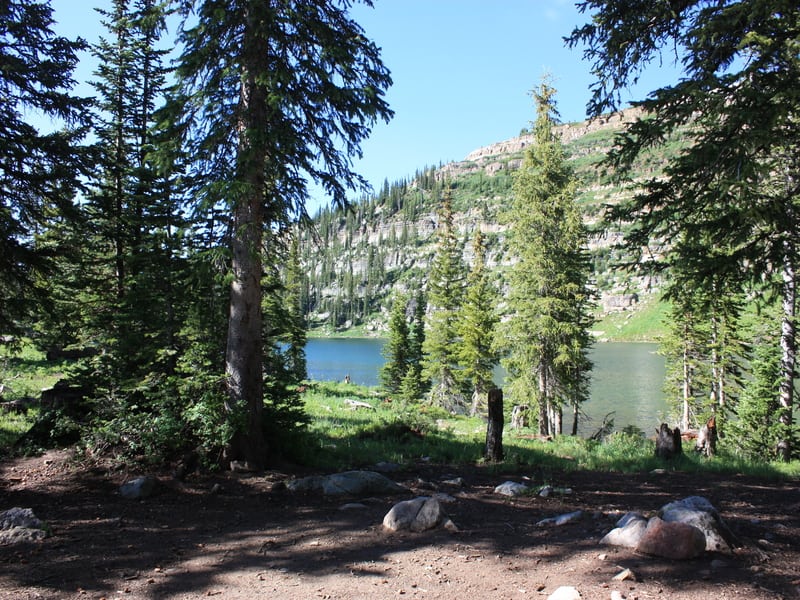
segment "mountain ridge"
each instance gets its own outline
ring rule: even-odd
[[[321,243],[316,245],[313,234],[304,234],[301,243],[301,263],[307,275],[302,301],[311,328],[330,334],[356,330],[373,336],[385,332],[389,309],[394,291],[412,292],[425,286],[427,268],[435,252],[435,235],[438,222],[437,201],[445,184],[450,187],[453,200],[455,229],[463,244],[463,260],[471,265],[471,244],[466,242],[479,227],[487,239],[487,265],[491,268],[501,293],[506,287],[505,272],[514,261],[505,245],[505,227],[500,217],[512,193],[513,172],[519,168],[526,150],[533,142],[532,134],[524,132],[518,136],[475,149],[462,160],[420,170],[411,178],[385,185],[380,191],[353,203],[349,211],[322,208],[313,222]],[[596,167],[613,144],[614,136],[641,113],[636,108],[577,123],[560,124],[557,128],[579,182],[578,199],[588,225],[598,222],[604,203],[617,201],[630,192],[605,179]],[[628,319],[640,308],[653,302],[642,302],[657,291],[657,282],[620,274],[611,268],[616,253],[615,246],[623,236],[622,231],[606,231],[591,239],[588,247],[595,270],[595,283],[600,299],[598,317],[626,311]]]

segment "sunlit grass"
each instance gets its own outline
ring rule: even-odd
[[[21,413],[11,412],[0,414],[0,455],[10,450],[21,436],[28,431],[35,421],[39,413],[38,408],[31,408],[26,411]]]
[[[653,296],[644,298],[635,311],[623,311],[609,314],[593,325],[593,329],[601,332],[600,337],[604,339],[610,339],[617,342],[633,342],[656,341],[666,333],[666,327],[669,305]]]
[[[421,405],[407,406],[384,401],[378,389],[339,383],[315,383],[304,394],[307,410],[311,418],[304,460],[311,466],[329,469],[363,468],[382,462],[396,463],[400,467],[410,467],[420,462],[447,464],[484,464],[486,422],[479,417],[452,416],[434,408]],[[663,461],[657,458],[653,441],[635,433],[614,433],[601,442],[570,436],[559,436],[543,441],[532,429],[512,430],[506,428],[504,432],[505,462],[488,466],[499,471],[535,470],[539,472],[581,470],[625,472],[648,472],[661,469],[698,473],[707,472],[740,473],[769,478],[800,477],[800,461],[783,464],[747,461],[729,454],[722,447],[718,456],[708,459],[689,450],[675,460]],[[351,401],[367,403],[369,407],[354,407]]]
[[[0,383],[3,387],[3,400],[12,400],[22,398],[39,398],[42,389],[52,387],[63,375],[63,362],[48,362],[43,352],[36,349],[32,344],[23,342],[20,347],[16,348],[0,345]]]

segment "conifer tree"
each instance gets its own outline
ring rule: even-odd
[[[780,358],[781,354],[779,342],[773,328],[766,315],[762,315],[754,326],[751,338],[753,350],[749,377],[746,382],[736,409],[737,418],[730,422],[728,434],[724,439],[733,441],[729,447],[735,453],[752,460],[778,459],[779,443],[782,437],[779,421],[775,419],[776,412],[780,410],[779,400],[780,388]],[[769,318],[774,319],[775,310],[768,310]]]
[[[302,291],[306,286],[304,273],[301,268],[299,256],[299,237],[295,230],[290,243],[289,253],[285,269],[284,298],[284,304],[286,308],[286,338],[287,346],[286,355],[287,367],[292,376],[299,382],[307,378],[307,367],[305,349],[307,338],[307,326],[304,314],[302,299]]]
[[[175,340],[179,324],[176,289],[181,252],[181,221],[171,180],[176,173],[163,171],[154,159],[156,111],[163,100],[167,70],[162,64],[166,51],[155,48],[166,28],[166,11],[156,0],[114,0],[111,11],[100,11],[110,39],[103,38],[93,49],[99,63],[95,85],[99,95],[96,133],[102,162],[86,209],[97,234],[88,238],[84,257],[84,271],[87,275],[84,303],[91,308],[86,319],[88,336],[103,349],[107,380],[137,386],[136,380],[155,372],[168,373],[174,365]]]
[[[461,246],[458,241],[454,225],[451,193],[448,185],[440,199],[436,236],[437,242],[436,253],[431,264],[427,284],[428,316],[425,340],[423,347],[423,377],[431,383],[430,402],[451,412],[463,412],[465,403],[459,381],[457,317],[463,300],[464,278],[464,267],[461,255]]]
[[[52,12],[48,2],[29,0],[6,0],[0,4],[0,127],[3,136],[0,145],[0,332],[7,334],[21,331],[23,319],[29,317],[33,308],[46,302],[55,260],[70,250],[69,245],[62,246],[54,236],[38,247],[36,235],[56,223],[63,227],[64,220],[74,221],[79,215],[73,200],[81,186],[80,176],[90,173],[90,156],[82,142],[88,130],[90,100],[73,96],[73,71],[77,62],[77,53],[86,47],[85,40],[72,41],[54,34]],[[56,130],[46,131],[35,126],[31,117],[37,114],[52,119]]]
[[[408,371],[409,363],[409,333],[408,320],[406,315],[408,302],[408,298],[404,294],[399,294],[394,297],[390,313],[388,327],[388,337],[383,350],[383,354],[386,360],[380,372],[380,379],[385,393],[397,395],[400,391],[403,380]]]
[[[713,272],[729,282],[719,290],[722,295],[737,285],[747,285],[746,292],[771,291],[782,298],[784,312],[775,324],[781,346],[779,408],[773,416],[786,436],[780,442],[780,458],[788,461],[795,452],[793,419],[796,369],[796,329],[798,254],[798,182],[800,178],[798,102],[796,91],[800,86],[800,55],[797,51],[797,30],[800,8],[796,2],[767,0],[644,2],[620,10],[617,2],[586,0],[579,5],[592,21],[571,33],[570,45],[583,45],[596,77],[589,109],[592,117],[619,107],[621,91],[638,80],[643,67],[664,57],[681,66],[680,81],[648,93],[647,98],[634,104],[642,109],[642,116],[629,126],[608,156],[607,165],[628,179],[637,158],[661,145],[679,130],[690,142],[684,150],[670,159],[662,174],[636,184],[640,191],[611,210],[607,221],[631,223],[625,243],[639,258],[653,243],[690,237],[705,249],[696,261],[668,248],[659,263],[670,265],[684,263],[695,272],[697,280]],[[639,261],[649,268],[654,261]]]
[[[408,335],[408,348],[406,360],[407,365],[406,372],[402,379],[399,396],[407,403],[415,403],[422,399],[427,390],[427,383],[422,376],[423,349],[425,338],[425,320],[427,305],[423,292],[419,291],[413,300],[413,316]]]
[[[196,184],[195,197],[199,204],[227,207],[230,219],[231,292],[225,367],[229,418],[237,433],[230,441],[228,456],[263,466],[269,452],[264,433],[264,344],[261,306],[264,230],[288,225],[295,217],[304,217],[309,178],[318,183],[339,204],[346,204],[346,189],[366,189],[366,181],[352,171],[352,158],[360,153],[360,145],[377,119],[388,119],[392,114],[382,96],[392,79],[380,59],[380,52],[348,14],[350,2],[247,0],[231,5],[212,0],[184,1],[185,26],[180,39],[184,48],[177,71],[180,94],[176,99],[184,131],[183,143],[192,159],[189,175]]]
[[[489,272],[486,266],[486,250],[483,233],[477,228],[473,240],[473,249],[474,261],[468,277],[465,297],[462,309],[459,314],[458,329],[461,341],[458,356],[462,377],[472,390],[471,415],[482,413],[488,391],[493,385],[493,370],[498,361],[495,350],[494,331],[499,319],[496,309],[498,294],[491,281]]]
[[[515,177],[513,202],[506,219],[510,226],[510,248],[517,261],[511,268],[508,302],[509,316],[499,336],[506,354],[505,363],[510,381],[510,395],[517,404],[526,404],[532,396],[538,405],[539,432],[546,435],[562,433],[563,406],[573,409],[573,434],[577,429],[578,406],[588,397],[588,381],[591,364],[587,356],[591,343],[589,328],[592,321],[590,312],[592,297],[588,288],[590,269],[586,248],[587,236],[575,197],[576,180],[566,161],[563,145],[554,130],[557,116],[554,97],[556,91],[545,81],[533,92],[537,113],[534,129],[535,141],[527,150],[523,164]]]

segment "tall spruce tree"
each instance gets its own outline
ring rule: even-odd
[[[466,292],[457,327],[461,341],[458,351],[458,357],[462,377],[472,391],[471,414],[483,413],[486,405],[487,395],[493,384],[493,371],[498,361],[495,349],[494,331],[500,317],[496,311],[498,295],[486,266],[486,250],[484,237],[480,229],[476,229],[473,240],[473,264],[467,279]]]
[[[515,176],[513,202],[506,219],[510,226],[510,252],[518,259],[511,269],[508,301],[509,317],[498,337],[506,354],[504,361],[510,380],[510,395],[515,403],[527,404],[532,396],[538,405],[539,431],[545,435],[562,433],[563,406],[571,407],[573,412],[573,434],[577,433],[578,408],[588,397],[588,382],[591,366],[587,353],[591,344],[590,332],[592,296],[589,290],[590,266],[587,250],[587,235],[576,200],[576,180],[568,164],[562,143],[554,129],[556,123],[555,90],[545,79],[533,93],[537,115],[534,125],[534,142],[527,150],[523,164]]]
[[[451,192],[447,183],[440,199],[436,237],[437,241],[436,252],[429,270],[427,286],[428,309],[427,330],[423,347],[423,377],[430,382],[430,402],[451,412],[463,412],[465,404],[459,378],[457,318],[463,299],[465,273],[461,245],[457,239],[454,221]]]
[[[406,355],[407,370],[401,381],[399,394],[400,398],[407,403],[415,403],[420,401],[427,391],[427,383],[422,376],[423,350],[425,338],[425,319],[427,308],[427,304],[424,294],[420,289],[411,301],[413,317],[408,329],[408,349]]]
[[[796,366],[796,326],[798,254],[798,200],[800,196],[800,128],[798,124],[800,56],[797,51],[797,24],[800,19],[800,5],[788,0],[641,2],[632,5],[604,0],[587,0],[579,8],[590,15],[592,22],[572,32],[570,45],[585,45],[585,57],[591,61],[596,78],[589,110],[593,116],[619,106],[621,91],[637,80],[647,64],[666,58],[682,66],[679,82],[650,92],[646,100],[634,103],[644,112],[617,140],[616,149],[609,154],[608,164],[623,176],[629,175],[636,158],[665,142],[680,127],[690,139],[689,147],[669,160],[663,175],[643,182],[641,191],[609,212],[609,219],[633,224],[626,240],[631,251],[640,252],[663,240],[697,239],[707,249],[706,260],[692,260],[677,248],[668,248],[660,263],[668,265],[684,264],[693,270],[698,281],[711,272],[731,282],[721,293],[743,280],[751,288],[768,288],[783,299],[783,314],[775,326],[781,341],[781,386],[774,418],[785,434],[779,442],[779,456],[786,461],[793,455],[793,414]]]
[[[83,261],[85,280],[84,303],[92,308],[84,319],[88,326],[87,334],[96,346],[102,346],[107,381],[137,386],[137,381],[156,373],[168,374],[174,365],[175,339],[179,325],[176,294],[178,264],[182,262],[179,233],[182,225],[171,181],[175,173],[164,172],[153,156],[157,141],[155,129],[157,109],[163,104],[167,69],[163,64],[166,51],[156,48],[166,28],[166,11],[157,0],[114,0],[111,11],[99,11],[110,37],[102,39],[93,49],[99,63],[94,85],[98,92],[98,113],[95,127],[101,159],[97,182],[88,198],[87,209],[95,234],[87,237]]]
[[[303,290],[307,287],[306,276],[302,270],[300,262],[299,233],[295,227],[291,237],[288,257],[284,271],[284,292],[282,297],[286,310],[285,335],[287,368],[297,382],[307,379],[307,366],[305,350],[307,339],[307,325],[303,309]]]
[[[0,127],[3,133],[0,148],[0,332],[11,333],[22,331],[22,319],[30,316],[32,309],[46,301],[54,260],[70,250],[53,237],[44,245],[37,245],[36,234],[78,216],[74,200],[80,186],[80,175],[89,172],[89,155],[81,143],[87,131],[90,100],[78,98],[71,93],[75,83],[72,76],[77,60],[77,53],[87,46],[84,40],[72,41],[54,34],[52,12],[48,2],[28,0],[6,0],[0,4]],[[48,132],[33,124],[35,114],[52,119],[60,129]]]
[[[194,17],[186,21],[181,37],[184,48],[177,70],[186,146],[192,161],[190,170],[198,202],[226,207],[230,217],[231,288],[225,371],[229,397],[227,409],[237,433],[229,443],[229,456],[263,465],[269,450],[263,432],[263,393],[264,347],[261,304],[262,254],[265,228],[286,225],[296,216],[305,216],[308,178],[313,179],[340,204],[346,203],[345,190],[366,187],[365,180],[352,171],[351,158],[360,154],[360,144],[376,120],[392,116],[382,94],[392,81],[380,59],[379,50],[348,15],[349,1],[242,0],[232,3],[215,0],[186,1],[181,4],[185,13]]]
[[[397,294],[394,298],[390,312],[388,327],[388,338],[383,350],[383,354],[386,360],[380,371],[380,378],[382,386],[385,392],[396,395],[400,392],[403,380],[409,369],[409,330],[407,314],[408,297],[403,294]]]

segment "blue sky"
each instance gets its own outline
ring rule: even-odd
[[[386,97],[396,115],[389,124],[377,123],[370,138],[362,144],[364,157],[355,167],[378,190],[386,179],[392,182],[412,175],[419,168],[462,159],[475,148],[514,137],[535,118],[530,91],[549,72],[558,91],[557,100],[563,122],[584,120],[591,82],[590,65],[582,59],[582,51],[566,49],[563,38],[589,18],[579,13],[572,0],[375,0],[374,9],[357,3],[352,11],[353,17],[382,50],[383,61],[391,71],[394,82]],[[103,31],[92,6],[110,6],[110,0],[53,0],[57,32],[72,37],[79,34],[93,44]],[[675,79],[675,69],[668,67],[645,74],[641,85],[631,92],[633,98],[642,98],[649,90]],[[94,66],[87,64],[76,74],[79,80],[89,79]],[[310,209],[325,199],[311,198]]]

